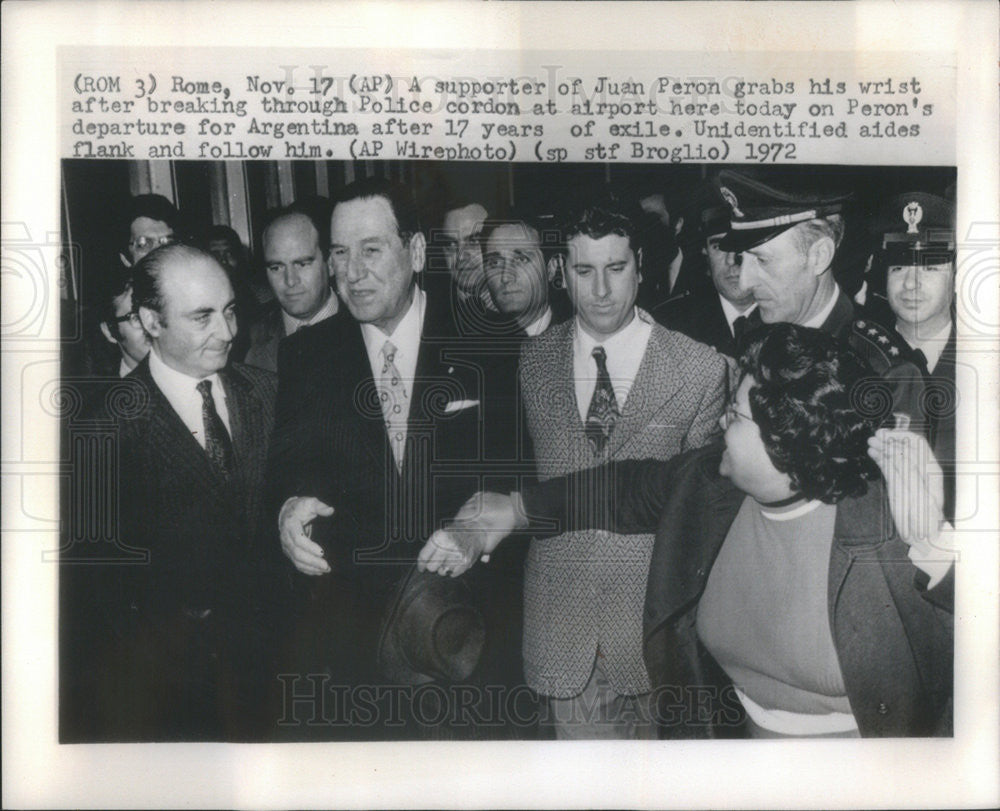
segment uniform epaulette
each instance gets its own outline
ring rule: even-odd
[[[877,322],[869,319],[854,319],[848,334],[848,340],[852,347],[866,358],[876,372],[881,373],[888,369],[906,362],[911,351],[900,337]]]

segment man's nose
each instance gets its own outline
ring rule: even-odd
[[[904,272],[904,287],[909,290],[916,289],[919,285],[918,269],[915,267],[908,267]]]
[[[609,288],[607,276],[604,272],[599,271],[595,273],[593,292],[595,298],[602,299],[607,297],[609,293]]]
[[[740,255],[741,259],[739,263],[740,270],[739,277],[739,286],[745,290],[749,290],[757,279],[757,275],[754,268],[755,263],[744,255]]]
[[[215,326],[214,333],[215,337],[224,342],[231,342],[235,337],[238,328],[235,314],[227,315],[220,312],[215,321]]]
[[[359,253],[352,253],[346,261],[347,275],[348,281],[353,282],[361,280],[367,273],[363,258]]]
[[[298,271],[291,267],[285,268],[284,277],[284,283],[287,288],[292,288],[298,285],[300,279]]]

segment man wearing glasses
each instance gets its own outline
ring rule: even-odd
[[[143,257],[156,248],[175,241],[179,227],[180,215],[175,206],[163,196],[155,194],[138,195],[132,199],[124,220],[129,235],[124,251],[119,255],[125,266],[132,267]]]
[[[103,318],[100,324],[101,331],[105,339],[117,348],[119,356],[118,377],[124,377],[145,358],[149,351],[149,341],[132,306],[132,283],[129,277],[116,274],[112,280],[103,301]]]

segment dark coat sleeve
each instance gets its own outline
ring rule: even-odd
[[[586,529],[604,529],[624,534],[647,533],[655,532],[672,489],[687,468],[707,455],[719,452],[719,443],[680,454],[668,460],[623,460],[556,478],[525,488],[521,494],[532,532],[538,537],[550,537],[565,532]]]

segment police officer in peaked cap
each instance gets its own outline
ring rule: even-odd
[[[871,408],[890,427],[906,427],[920,417],[925,383],[904,342],[890,330],[858,313],[852,300],[840,289],[831,269],[844,233],[843,209],[850,199],[850,194],[825,195],[777,188],[741,172],[722,170],[716,181],[719,193],[730,209],[729,230],[719,247],[740,255],[740,286],[751,291],[758,308],[750,316],[751,324],[786,322],[824,330],[845,339],[868,362],[883,382],[859,394],[859,408]]]

